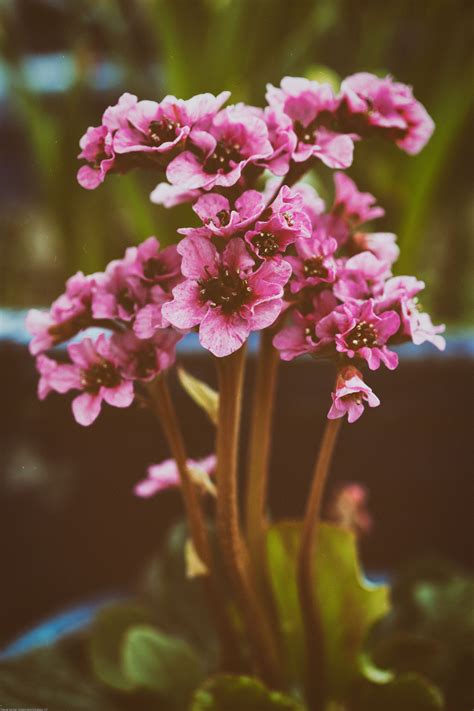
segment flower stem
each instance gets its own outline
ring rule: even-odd
[[[265,555],[266,514],[265,507],[268,483],[268,469],[271,444],[272,424],[275,395],[275,388],[279,362],[279,354],[272,344],[273,332],[270,328],[261,332],[260,350],[258,356],[254,390],[252,417],[250,425],[250,437],[247,476],[246,505],[246,537],[254,573],[264,579],[266,570]]]
[[[300,603],[305,627],[307,658],[306,683],[307,687],[307,700],[311,709],[317,710],[324,707],[325,693],[324,649],[320,614],[315,596],[314,582],[315,578],[315,554],[323,493],[342,419],[328,420],[315,465],[312,484],[304,519],[299,553],[297,574]]]
[[[238,643],[234,629],[229,620],[228,613],[222,600],[222,596],[215,578],[215,569],[209,537],[198,492],[196,487],[191,478],[187,465],[187,458],[184,440],[165,376],[162,372],[154,382],[151,391],[155,410],[161,424],[171,452],[176,462],[180,477],[182,494],[191,537],[195,550],[209,572],[202,580],[209,603],[210,609],[215,621],[221,649],[221,665],[226,670],[236,671],[240,668],[238,649]]]
[[[217,360],[219,383],[219,410],[217,440],[217,457],[218,461],[217,480],[217,523],[220,543],[225,564],[241,610],[258,672],[269,685],[279,686],[279,665],[276,641],[271,627],[257,595],[251,573],[248,552],[241,534],[238,498],[238,456],[243,382],[245,359],[245,348],[243,347],[231,355]]]

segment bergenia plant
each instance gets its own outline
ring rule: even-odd
[[[444,350],[443,326],[434,326],[417,299],[425,284],[414,277],[392,274],[399,252],[394,233],[370,231],[369,223],[385,214],[373,195],[361,190],[347,174],[361,140],[384,139],[409,154],[417,154],[432,136],[433,122],[409,86],[363,72],[344,79],[338,94],[328,85],[301,78],[284,77],[279,87],[268,85],[265,109],[244,105],[225,106],[230,92],[199,95],[185,101],[168,95],[160,103],[124,94],[81,139],[79,184],[93,190],[114,175],[142,168],[156,172],[159,182],[150,199],[166,207],[187,202],[196,215],[174,235],[151,236],[95,275],[75,274],[47,313],[31,310],[27,321],[32,337],[30,348],[40,374],[38,393],[41,400],[51,392],[73,393],[72,412],[78,424],[91,426],[105,404],[125,409],[138,399],[158,415],[168,442],[170,459],[151,466],[135,485],[135,494],[146,499],[169,487],[180,487],[188,524],[190,573],[202,579],[220,644],[220,662],[207,672],[247,673],[249,708],[351,709],[358,683],[384,685],[393,691],[394,675],[370,665],[363,646],[370,625],[389,610],[386,587],[370,587],[357,573],[353,530],[368,529],[368,514],[361,519],[361,489],[355,485],[342,500],[340,522],[320,524],[322,496],[342,420],[353,423],[381,402],[370,386],[370,370],[398,368],[398,344],[428,342]],[[301,522],[271,524],[266,502],[273,413],[278,363],[301,357],[330,361],[334,367],[333,390],[327,397],[327,422],[315,464],[305,517]],[[216,452],[203,459],[189,459],[203,453],[187,451],[167,381],[180,353],[179,342],[195,332],[217,367],[218,393],[181,370],[179,379],[216,424]],[[240,427],[247,342],[253,332],[260,334],[250,427],[243,513],[240,501]],[[322,165],[333,172],[334,197],[327,205],[303,177]],[[199,705],[202,694],[231,694],[231,676],[220,676],[195,694],[192,709],[232,707]],[[52,348],[67,342],[67,361]],[[101,328],[99,336],[77,335],[93,326]]]

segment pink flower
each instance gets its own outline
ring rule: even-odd
[[[129,273],[138,277],[144,281],[151,284],[159,284],[165,289],[176,285],[177,281],[181,279],[180,265],[182,261],[175,245],[170,245],[164,249],[160,249],[160,244],[155,237],[149,237],[135,249],[132,248],[133,251],[132,256],[133,260],[130,265]]]
[[[328,236],[323,228],[314,232],[310,239],[300,238],[295,242],[296,256],[288,256],[284,258],[292,266],[292,277],[290,283],[290,289],[293,294],[306,287],[314,287],[321,283],[334,283],[336,272],[336,265],[333,256],[338,246],[336,240]]]
[[[369,296],[376,296],[380,294],[383,288],[384,280],[391,276],[391,272],[389,264],[377,258],[372,252],[366,251],[358,254],[346,260],[340,260],[337,273],[337,282],[334,287],[334,293],[342,302],[351,299],[363,299]]]
[[[148,339],[153,337],[156,332],[169,326],[169,322],[165,317],[163,313],[163,305],[171,301],[172,297],[171,293],[163,290],[159,285],[154,285],[148,294],[152,302],[137,310],[135,316],[133,323],[133,330],[139,339]]]
[[[336,390],[332,394],[332,399],[333,403],[328,414],[328,419],[335,419],[343,417],[347,414],[348,422],[353,423],[363,414],[365,401],[371,408],[380,405],[380,400],[373,392],[370,387],[365,384],[359,371],[355,368],[348,366],[339,371],[336,386]]]
[[[325,203],[319,196],[314,188],[310,184],[299,182],[293,188],[293,192],[297,192],[302,197],[302,208],[309,218],[313,230],[320,226],[321,221],[320,217],[325,209]]]
[[[280,351],[281,360],[289,361],[301,355],[309,353],[313,355],[321,353],[322,346],[325,346],[316,335],[316,327],[320,320],[335,309],[338,303],[331,291],[325,290],[313,296],[311,303],[311,308],[306,309],[304,314],[295,309],[291,310],[289,323],[285,324],[274,337],[273,342],[274,347]],[[327,355],[323,351],[321,355]]]
[[[381,79],[370,73],[358,73],[344,79],[341,86],[341,95],[346,111],[355,116],[358,120],[359,129],[365,121],[366,127],[377,131],[390,140],[394,141],[401,149],[412,155],[421,151],[433,133],[434,123],[424,107],[414,97],[411,88],[405,84],[394,82],[390,76]]]
[[[91,308],[93,292],[101,275],[84,276],[83,272],[79,272],[66,281],[66,291],[53,303],[49,312],[45,312],[34,309],[29,310],[26,320],[26,327],[33,337],[29,345],[30,352],[35,355],[71,338],[80,331],[92,325],[92,317]]]
[[[396,262],[399,256],[400,250],[396,243],[397,238],[395,234],[391,233],[373,233],[357,232],[352,235],[351,247],[359,251],[370,251],[380,260],[384,262],[389,266]]]
[[[180,476],[175,459],[169,459],[157,464],[153,464],[148,467],[147,472],[147,477],[136,485],[134,489],[135,495],[144,498],[148,498],[161,491],[173,488],[178,488],[181,484]],[[194,482],[198,486],[205,492],[212,493],[215,489],[209,477],[215,472],[216,466],[216,458],[214,454],[207,457],[196,461],[191,459],[187,460],[187,466]]]
[[[85,135],[80,140],[81,151],[78,157],[86,160],[87,164],[79,169],[77,176],[79,184],[86,189],[95,189],[103,182],[108,172],[114,169],[119,169],[124,166],[123,160],[117,162],[113,142],[114,134],[118,129],[127,125],[127,115],[137,103],[137,96],[126,93],[120,97],[117,105],[108,107],[103,115],[101,126],[88,128]]]
[[[411,339],[416,346],[429,341],[440,350],[444,350],[446,346],[445,340],[440,334],[446,330],[444,325],[435,326],[426,312],[421,311],[416,295],[425,287],[424,282],[420,281],[413,277],[400,276],[388,280],[385,284],[383,293],[377,303],[376,310],[384,310],[388,308],[395,310],[400,316],[401,324],[398,336],[401,341]]]
[[[261,192],[254,190],[248,190],[241,194],[232,206],[228,198],[218,193],[208,193],[201,196],[193,206],[193,210],[200,218],[204,226],[196,228],[181,228],[177,232],[189,236],[217,236],[226,238],[245,229],[256,220],[265,207],[265,200]]]
[[[150,195],[151,202],[165,207],[170,208],[183,203],[191,202],[198,198],[201,193],[200,189],[194,190],[184,190],[178,185],[170,185],[166,182],[162,182],[157,185]]]
[[[304,162],[313,157],[318,158],[330,168],[346,168],[351,165],[353,156],[353,136],[341,134],[327,127],[338,108],[338,102],[329,84],[322,84],[302,78],[284,77],[279,89],[268,84],[266,98],[271,108],[288,118],[292,121],[293,144],[289,139],[285,139],[289,149],[294,148],[291,157],[294,162]],[[283,137],[289,130],[287,118],[282,118],[282,125],[280,131],[280,150],[284,142]],[[276,121],[277,116],[271,115],[272,121]]]
[[[133,274],[131,270],[136,258],[137,250],[135,247],[128,249],[125,257],[120,260],[114,260],[107,265],[104,278],[98,286],[93,296],[92,312],[95,319],[120,319],[124,321],[131,321],[139,310],[149,301],[150,291],[147,285],[138,277]],[[161,287],[153,287],[161,292]]]
[[[334,174],[335,190],[335,198],[327,223],[328,230],[337,240],[340,245],[347,240],[351,232],[365,222],[384,216],[385,212],[382,207],[374,206],[376,198],[369,193],[360,192],[353,181],[346,174],[338,172]]]
[[[176,345],[182,336],[170,328],[157,331],[150,339],[144,340],[136,337],[133,332],[127,331],[113,334],[110,340],[110,352],[124,377],[128,379],[150,381],[160,373],[173,365],[176,358]]]
[[[168,153],[186,140],[193,126],[211,119],[230,96],[230,92],[223,92],[216,97],[211,94],[200,94],[186,101],[177,98],[173,96],[167,96],[159,103],[147,100],[139,101],[128,113],[126,126],[120,128],[115,135],[113,142],[114,150],[119,154],[141,152],[163,154]]]
[[[190,190],[198,188],[209,190],[216,186],[228,187],[234,185],[240,178],[245,167],[270,155],[272,151],[265,123],[251,107],[234,106],[223,110],[216,115],[206,131],[193,131],[189,137],[194,147],[177,156],[167,167],[167,178],[171,184],[180,186],[181,190]]]
[[[282,177],[288,172],[291,158],[296,148],[298,139],[293,129],[293,123],[290,117],[283,113],[279,107],[276,111],[273,107],[266,107],[264,111],[264,117],[273,151],[269,157],[262,161],[262,165],[272,172],[275,175]]]
[[[68,344],[68,352],[72,362],[68,364],[59,363],[43,355],[37,357],[37,368],[41,375],[38,387],[38,397],[43,400],[50,391],[65,393],[71,390],[78,390],[82,393],[74,398],[72,405],[73,414],[78,423],[85,426],[92,424],[100,413],[103,400],[113,406],[123,408],[128,407],[134,399],[133,381],[124,379],[117,360],[112,351],[109,342],[102,333],[95,342],[86,337],[79,343]]]
[[[245,243],[239,238],[233,238],[227,244],[221,255],[212,242],[203,237],[187,237],[179,243],[178,250],[183,257],[182,272],[186,279],[173,290],[174,300],[163,306],[163,313],[172,325],[180,329],[189,329],[199,325],[200,344],[218,357],[226,356],[240,348],[253,330],[260,330],[269,326],[276,320],[283,307],[283,287],[289,278],[291,267],[282,260],[273,260],[263,263],[256,271],[254,260],[245,249]]]
[[[398,355],[387,348],[386,343],[398,330],[400,325],[400,318],[395,311],[385,311],[379,315],[374,312],[374,300],[370,299],[362,303],[352,302],[340,305],[331,313],[320,321],[316,327],[316,335],[324,345],[328,345],[334,340],[336,352],[343,353],[348,357],[366,360],[371,370],[379,369],[381,361],[390,369],[396,368],[398,364]]]

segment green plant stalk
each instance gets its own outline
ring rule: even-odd
[[[211,547],[202,508],[197,489],[191,478],[187,465],[187,457],[184,441],[177,416],[164,374],[160,374],[155,380],[151,389],[153,406],[161,424],[171,452],[176,462],[180,478],[183,499],[192,541],[197,554],[207,568],[208,572],[202,579],[212,615],[214,619],[219,638],[221,653],[221,666],[227,670],[238,670],[240,666],[238,651],[239,647],[235,632],[230,620],[217,582]]]
[[[229,577],[242,613],[257,672],[267,684],[274,687],[279,686],[280,678],[277,645],[271,626],[259,599],[252,577],[249,556],[241,533],[238,498],[238,456],[243,384],[246,348],[242,347],[234,353],[226,357],[216,359],[219,383],[219,411],[217,436],[217,523],[220,545]]]
[[[275,390],[279,361],[279,352],[272,346],[273,330],[267,329],[261,332],[260,346],[255,381],[252,415],[250,426],[250,438],[247,471],[246,506],[246,538],[254,573],[264,580],[266,569],[265,539],[267,520],[265,508],[268,484],[269,457],[271,447],[272,425],[275,397]]]
[[[297,573],[298,591],[305,630],[306,652],[306,691],[309,707],[315,711],[324,708],[325,698],[324,646],[322,635],[321,621],[317,602],[314,596],[315,558],[317,533],[320,517],[322,499],[335,445],[342,420],[343,419],[328,420],[316,461],[311,488],[302,528],[302,534],[298,560]]]

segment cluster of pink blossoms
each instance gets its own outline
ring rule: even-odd
[[[150,380],[174,362],[176,342],[187,332],[198,329],[201,345],[217,357],[226,357],[241,347],[251,332],[272,327],[274,344],[285,361],[304,354],[333,360],[339,369],[329,418],[347,416],[351,423],[362,414],[365,403],[372,407],[380,402],[362,378],[360,367],[395,369],[398,359],[391,346],[410,340],[417,344],[428,341],[443,349],[442,326],[433,326],[428,315],[421,311],[416,297],[425,285],[413,277],[391,275],[399,251],[394,234],[365,232],[364,224],[385,214],[370,194],[361,192],[343,172],[334,173],[335,197],[329,209],[310,185],[298,181],[320,161],[330,168],[341,170],[351,166],[355,141],[379,135],[412,155],[422,149],[433,131],[433,122],[407,86],[361,72],[344,80],[337,96],[329,85],[298,78],[284,78],[279,88],[268,86],[266,109],[241,104],[222,108],[230,93],[199,95],[185,101],[168,95],[161,102],[141,101],[128,93],[105,111],[100,127],[89,128],[81,140],[79,183],[87,189],[96,188],[108,174],[146,166],[164,177],[150,197],[166,207],[185,202],[191,203],[199,225],[178,230],[184,236],[178,244],[162,250],[153,236],[109,265],[104,272],[87,277],[79,273],[68,281],[66,291],[46,313],[32,311],[27,319],[40,376],[39,393],[79,391],[72,408],[79,423],[90,424],[98,415],[102,401],[124,408],[134,399],[134,382]],[[61,363],[43,352],[93,325],[108,329],[110,334],[68,345],[70,363]]]

